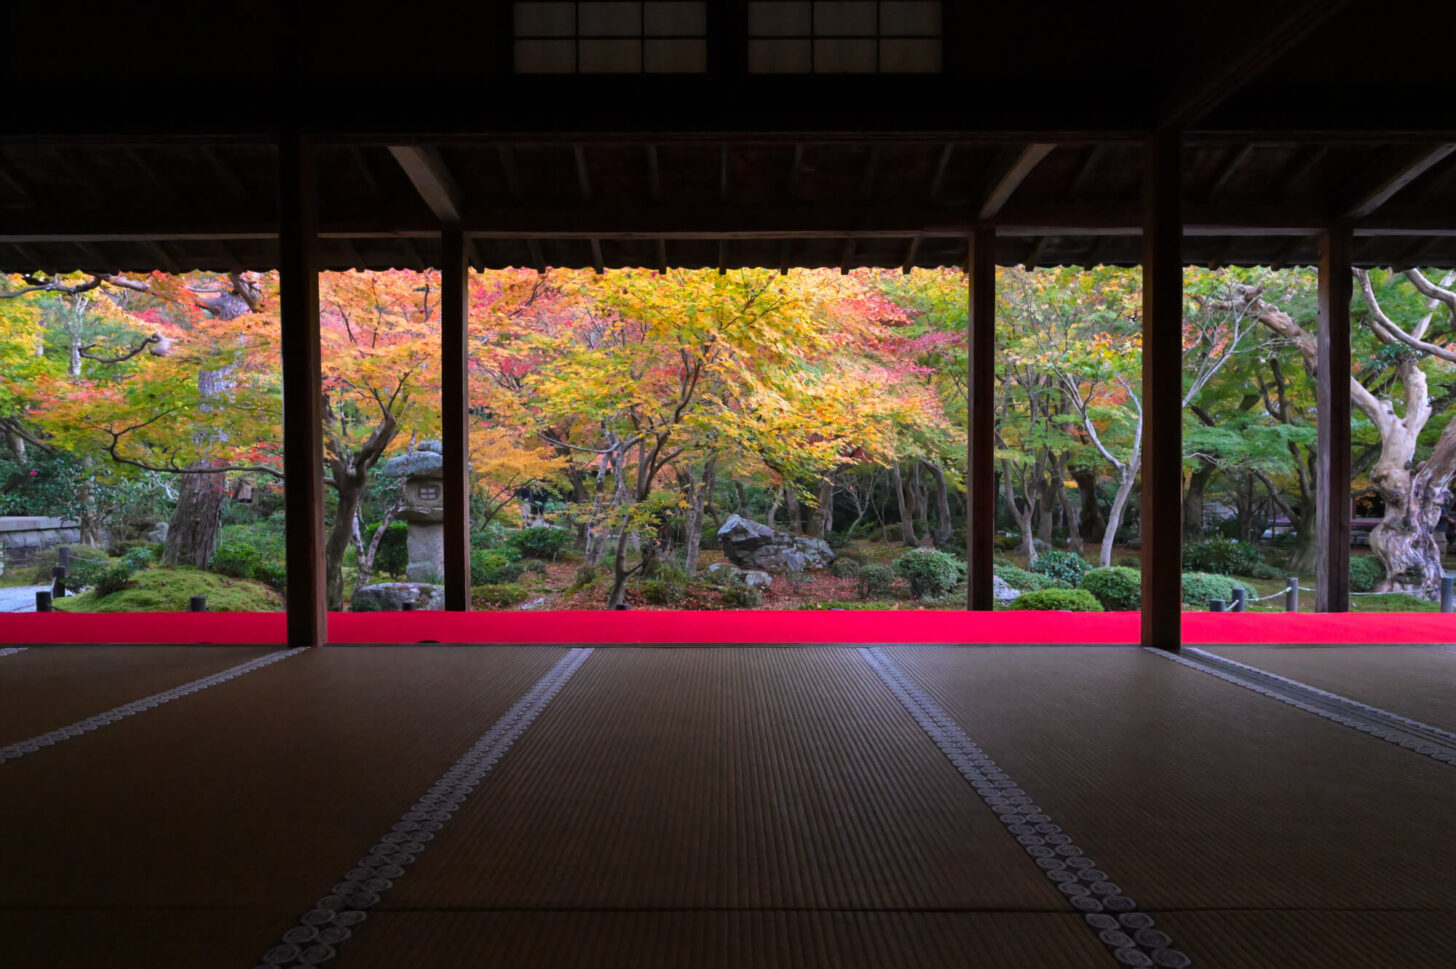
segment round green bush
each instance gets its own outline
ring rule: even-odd
[[[1230,575],[1252,576],[1256,568],[1263,563],[1263,557],[1257,546],[1249,543],[1221,538],[1189,543],[1184,546],[1182,559],[1184,568],[1191,572],[1197,572]]]
[[[1351,592],[1372,592],[1377,584],[1385,577],[1385,570],[1383,564],[1376,556],[1352,556],[1349,563],[1349,573]]]
[[[1073,587],[1079,586],[1082,578],[1092,567],[1081,555],[1067,551],[1053,549],[1040,554],[1029,570],[1034,573],[1061,580],[1068,583]]]
[[[641,589],[644,600],[650,604],[657,605],[672,605],[680,603],[686,598],[686,586],[682,583],[666,579],[650,579],[642,582]]]
[[[858,594],[862,599],[866,599],[888,595],[891,591],[895,576],[895,570],[889,566],[881,564],[868,564],[861,567],[857,574],[857,580]]]
[[[572,543],[572,533],[566,529],[553,526],[525,528],[511,535],[507,542],[526,557],[547,560],[553,560]]]
[[[924,600],[938,599],[948,595],[964,577],[964,564],[950,554],[925,548],[911,550],[903,554],[894,563],[896,573],[905,578],[914,597]]]
[[[845,557],[839,557],[829,564],[830,575],[840,578],[851,578],[856,576],[861,566],[859,562]]]
[[[1080,588],[1089,593],[1108,611],[1137,611],[1141,606],[1141,576],[1139,570],[1126,567],[1094,568],[1084,576]]]
[[[763,602],[761,590],[755,587],[741,586],[731,586],[724,589],[721,595],[721,602],[724,608],[735,609],[751,609],[761,607]]]
[[[525,570],[525,566],[520,563],[513,550],[498,549],[471,551],[471,585],[486,585],[512,582],[519,578]]]
[[[1246,597],[1252,598],[1258,594],[1252,587],[1226,575],[1195,572],[1185,572],[1182,576],[1182,602],[1197,607],[1207,608],[1210,600],[1220,599],[1231,605],[1233,589],[1237,587],[1245,590]]]
[[[1039,610],[1093,612],[1103,612],[1103,607],[1093,595],[1084,589],[1049,589],[1024,593],[1008,604],[1007,608],[1014,610]]]

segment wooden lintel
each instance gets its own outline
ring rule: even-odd
[[[983,221],[992,221],[1001,212],[1016,190],[1032,171],[1056,146],[1048,143],[1035,143],[1024,146],[1002,169],[992,184],[979,210],[978,218]]]
[[[459,227],[463,220],[463,198],[458,184],[435,149],[418,146],[391,146],[389,150],[411,181],[421,198],[441,225],[451,227]]]

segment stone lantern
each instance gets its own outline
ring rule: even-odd
[[[408,555],[406,579],[411,582],[440,583],[444,569],[443,533],[444,529],[443,460],[440,442],[424,441],[416,445],[413,449],[386,462],[379,471],[384,476],[403,477],[403,508],[399,517],[408,523],[407,539]]]

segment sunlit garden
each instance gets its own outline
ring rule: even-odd
[[[499,270],[470,276],[471,587],[474,609],[963,609],[966,602],[967,304],[964,274],[944,271],[580,271]],[[0,582],[14,610],[51,585],[64,556],[62,611],[178,611],[202,595],[209,611],[278,611],[286,606],[278,282],[273,274],[107,275],[11,276],[0,282]],[[1139,608],[1139,492],[1142,449],[1140,273],[1134,268],[1000,269],[997,274],[997,608],[1108,611]],[[1312,269],[1185,271],[1183,483],[1184,609],[1245,596],[1250,611],[1284,611],[1290,576],[1308,590],[1315,573],[1315,277]],[[443,608],[439,279],[431,273],[391,271],[321,275],[326,571],[329,608],[356,611]],[[1358,272],[1353,351],[1352,608],[1358,611],[1433,611],[1445,566],[1450,477],[1456,465],[1452,276]]]

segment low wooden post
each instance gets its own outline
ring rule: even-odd
[[[441,387],[444,523],[443,540],[445,610],[465,611],[470,609],[470,522],[469,511],[470,479],[468,409],[468,263],[464,235],[458,227],[448,227],[441,233],[441,338],[442,342]]]
[[[1316,381],[1317,440],[1316,459],[1316,558],[1315,609],[1319,612],[1347,612],[1349,608],[1351,433],[1351,392],[1350,304],[1352,295],[1351,232],[1347,225],[1330,229],[1321,235],[1318,286],[1319,322]]]
[[[971,233],[968,266],[969,299],[968,334],[968,375],[967,556],[967,609],[986,611],[994,609],[995,467],[995,256],[995,228],[979,227]]]
[[[1149,137],[1145,147],[1142,309],[1143,313],[1142,406],[1144,428],[1141,491],[1142,583],[1141,614],[1141,644],[1146,646],[1176,651],[1181,645],[1182,359],[1182,290],[1181,139],[1176,131],[1163,130]]]
[[[285,534],[287,609],[287,644],[292,647],[318,646],[326,642],[327,632],[323,506],[322,394],[317,263],[318,212],[314,145],[309,136],[293,131],[284,133],[279,140],[280,253],[279,262],[282,357]]]

